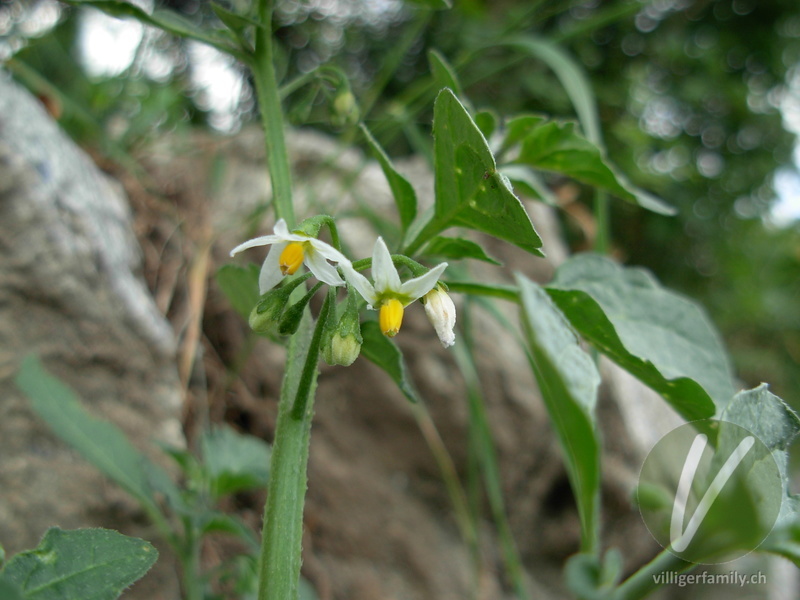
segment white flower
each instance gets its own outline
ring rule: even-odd
[[[339,286],[345,284],[336,269],[328,261],[335,262],[342,266],[351,264],[346,257],[330,245],[320,240],[302,234],[290,233],[284,218],[275,223],[273,234],[252,239],[241,244],[231,251],[231,257],[243,250],[257,246],[272,245],[262,266],[259,278],[259,288],[262,295],[277,285],[284,276],[294,274],[304,262],[317,279],[332,286]]]
[[[455,340],[454,330],[456,319],[456,311],[453,301],[447,293],[441,286],[437,285],[423,297],[425,311],[435,330],[442,344],[446,348],[455,344]]]
[[[354,270],[350,263],[340,265],[349,284],[355,288],[368,303],[370,309],[379,310],[379,322],[382,332],[389,337],[396,335],[400,328],[405,307],[426,294],[436,285],[440,276],[447,266],[447,263],[441,263],[422,276],[402,282],[392,260],[390,253],[383,240],[379,237],[374,245],[372,264],[372,274],[374,285],[363,275]]]

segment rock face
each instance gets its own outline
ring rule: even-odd
[[[0,348],[0,539],[9,555],[35,545],[48,527],[111,526],[132,534],[143,533],[137,508],[123,493],[56,438],[29,409],[27,400],[12,383],[22,358],[31,352],[39,356],[47,368],[74,389],[89,411],[120,426],[140,449],[147,450],[155,439],[180,444],[180,388],[175,366],[173,333],[137,273],[141,267],[140,249],[132,232],[130,208],[119,184],[109,178],[61,131],[35,99],[0,70]],[[131,597],[174,598],[176,586],[163,570],[135,589]]]

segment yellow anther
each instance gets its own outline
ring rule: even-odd
[[[398,332],[402,323],[404,309],[403,304],[398,300],[393,298],[384,302],[380,307],[379,320],[379,324],[382,332],[389,337],[394,337]]]
[[[279,266],[283,275],[292,275],[297,271],[303,262],[304,256],[304,250],[303,243],[299,242],[290,242],[283,250],[279,258]]]

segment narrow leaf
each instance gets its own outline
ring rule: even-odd
[[[640,269],[623,267],[604,257],[583,253],[570,259],[559,268],[547,291],[579,333],[609,357],[664,397],[688,421],[710,418],[729,401],[733,394],[732,375],[727,357],[715,328],[700,306],[685,297],[661,287],[650,274]]]
[[[463,91],[454,68],[448,62],[444,56],[437,50],[431,49],[428,53],[428,60],[432,76],[435,84],[438,89],[449,88],[459,97],[463,97]]]
[[[378,161],[388,182],[398,210],[403,230],[407,229],[416,216],[417,206],[417,200],[415,192],[410,183],[401,175],[397,172],[388,156],[369,131],[365,125],[361,124],[361,129],[375,157]]]
[[[236,33],[241,34],[249,27],[259,27],[258,22],[246,16],[229,10],[222,6],[216,2],[211,2],[211,7],[220,20],[230,29]]]
[[[425,248],[424,254],[431,256],[442,257],[456,260],[467,258],[479,260],[497,265],[503,264],[487,254],[483,248],[477,243],[467,239],[444,237],[439,236],[434,238]]]
[[[581,348],[567,321],[541,287],[519,274],[517,280],[521,295],[523,320],[530,350],[531,364],[565,456],[567,470],[580,514],[582,529],[582,551],[591,553],[597,550],[598,534],[600,471],[600,447],[594,413],[600,377],[592,360]]]
[[[598,146],[602,146],[602,135],[597,110],[595,97],[589,80],[579,63],[568,54],[563,48],[548,40],[529,35],[513,37],[505,43],[525,52],[547,64],[557,76],[571,101],[582,126],[588,138]]]
[[[241,60],[246,59],[247,52],[223,31],[210,31],[199,26],[186,19],[174,11],[159,9],[149,13],[137,6],[123,0],[64,0],[65,2],[74,6],[87,6],[95,8],[115,17],[128,17],[133,18],[144,24],[153,26],[177,36],[196,40],[212,46]]]
[[[156,549],[146,541],[123,535],[115,531],[100,529],[86,529],[67,531],[56,528],[50,528],[37,548],[16,555],[8,563],[3,571],[3,578],[18,586],[25,600],[60,600],[69,599],[92,600],[112,600],[118,598],[123,591],[146,573],[155,562],[158,556]]]
[[[413,402],[419,402],[419,397],[408,375],[402,353],[390,339],[383,335],[377,321],[365,321],[361,327],[363,342],[361,350],[363,356],[385,371],[398,386],[409,401]]]
[[[30,398],[32,408],[50,427],[56,435],[83,455],[83,457],[153,511],[158,511],[154,492],[159,491],[165,494],[171,502],[178,502],[180,497],[179,491],[166,472],[137,450],[118,427],[91,415],[82,407],[72,390],[45,371],[37,358],[29,355],[24,361],[16,379],[17,386]]]
[[[521,202],[513,193],[509,180],[497,171],[495,160],[483,135],[466,110],[450,89],[443,89],[438,96],[434,108],[435,194],[435,213],[433,218],[439,232],[451,226],[462,226],[485,232],[510,242],[536,255],[543,255],[540,249],[542,243]]]

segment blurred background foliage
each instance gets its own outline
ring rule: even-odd
[[[722,331],[744,386],[769,382],[777,394],[800,407],[800,235],[787,207],[800,205],[800,184],[793,160],[800,123],[800,4],[795,0],[526,0],[454,0],[453,10],[433,12],[394,0],[277,0],[277,30],[287,112],[293,125],[314,127],[359,144],[355,128],[359,113],[392,157],[429,152],[433,101],[436,91],[427,53],[436,48],[453,66],[473,108],[492,110],[501,120],[523,112],[539,112],[574,120],[574,109],[558,79],[544,63],[507,42],[528,35],[556,43],[583,64],[594,89],[608,155],[632,181],[677,207],[677,217],[659,216],[621,202],[611,203],[612,254],[625,263],[650,267],[664,283],[701,301]],[[81,144],[135,169],[134,153],[158,136],[196,126],[230,134],[258,117],[250,83],[233,60],[195,42],[182,41],[130,21],[114,21],[89,10],[71,9],[52,0],[1,0],[0,5],[0,53],[7,68],[44,100],[63,126]],[[574,251],[589,249],[593,243],[592,191],[550,176],[565,234]],[[211,27],[221,27],[209,1],[163,0],[155,3]],[[249,0],[220,2],[231,10],[247,12]]]

